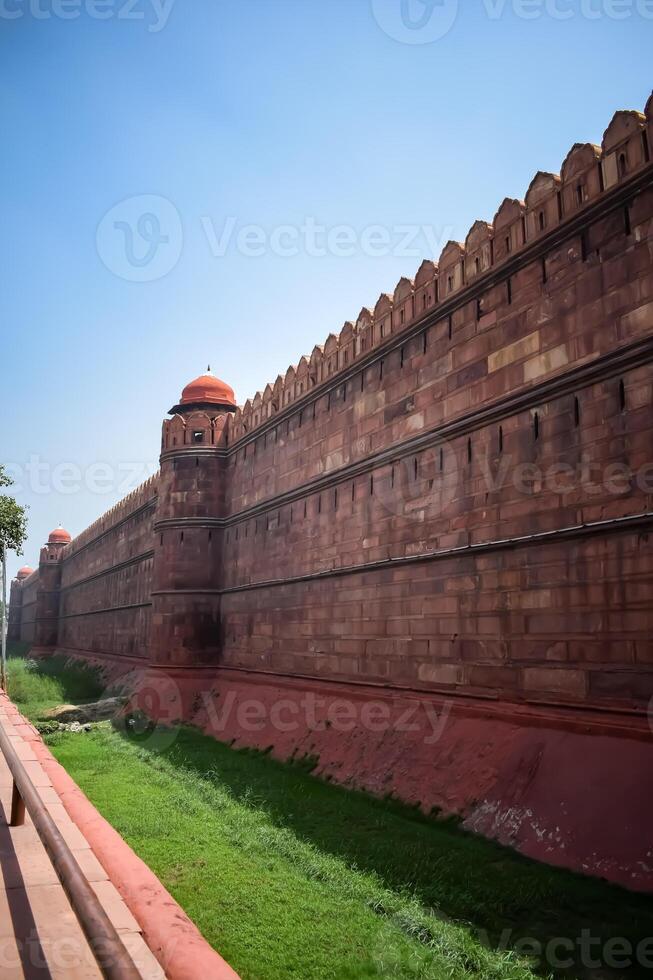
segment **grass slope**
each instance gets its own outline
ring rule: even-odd
[[[583,964],[577,948],[584,929],[602,941],[592,947],[594,960],[607,940],[624,936],[634,945],[650,933],[653,902],[599,882],[546,867],[396,803],[379,801],[314,779],[301,766],[283,765],[262,754],[234,750],[187,728],[180,731],[172,744],[159,751],[149,742],[144,747],[103,724],[87,735],[58,734],[48,739],[54,753],[102,813],[156,873],[210,941],[246,980],[385,977],[520,980],[548,974],[551,966],[536,958],[530,967],[512,951],[527,936],[543,947],[555,937],[569,938],[576,947],[575,966],[551,972],[573,977],[649,976],[651,971],[595,968]],[[51,704],[94,698],[99,691],[95,674],[54,659],[30,671],[20,659],[9,662],[12,699],[34,720]]]

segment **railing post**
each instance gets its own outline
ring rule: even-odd
[[[19,791],[15,781],[13,783],[11,810],[10,826],[15,827],[22,826],[25,821],[25,803]]]
[[[108,980],[142,980],[142,974],[136,966],[116,929],[94,891],[28,775],[9,737],[0,722],[0,750],[13,777],[12,801],[10,822],[12,826],[19,826],[24,823],[27,811],[63,887],[104,977]],[[5,974],[0,969],[0,977]]]

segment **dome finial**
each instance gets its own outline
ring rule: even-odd
[[[67,544],[71,542],[71,535],[60,525],[50,533],[48,540],[48,544]]]
[[[205,408],[209,406],[222,405],[230,410],[236,408],[236,402],[233,390],[229,385],[214,376],[209,365],[205,374],[186,385],[182,391],[180,403],[172,408],[169,414],[176,414],[189,406],[194,409]]]
[[[207,367],[207,373],[210,374],[211,374],[211,369],[210,362]]]

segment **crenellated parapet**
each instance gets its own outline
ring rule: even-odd
[[[573,145],[562,164],[559,174],[539,171],[533,178],[523,199],[505,198],[490,223],[481,219],[474,222],[463,243],[448,241],[436,262],[427,258],[422,262],[413,280],[403,276],[392,293],[382,293],[373,309],[363,308],[355,321],[345,323],[339,334],[330,333],[323,345],[317,345],[309,356],[304,356],[274,383],[236,410],[229,428],[229,441],[232,445],[316,387],[349,368],[351,364],[442,305],[475,281],[511,260],[563,223],[571,219],[621,182],[625,182],[650,163],[653,144],[653,94],[643,113],[630,110],[616,112],[605,132],[600,146],[588,143]]]
[[[157,495],[159,475],[157,472],[132,491],[118,503],[112,507],[64,547],[62,554],[64,560],[70,557],[94,540],[109,531],[132,513],[138,510]]]

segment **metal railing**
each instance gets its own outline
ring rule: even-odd
[[[13,778],[13,786],[10,825],[15,827],[23,824],[27,810],[79,922],[102,974],[108,980],[143,980],[117,932],[30,779],[9,738],[0,723],[0,748]]]

